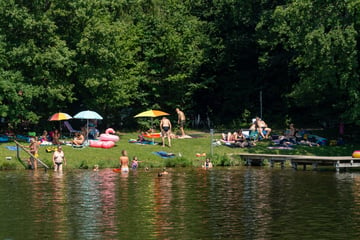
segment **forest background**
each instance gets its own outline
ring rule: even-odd
[[[93,110],[104,116],[101,128],[133,129],[139,127],[133,117],[138,113],[152,108],[170,112],[173,120],[177,119],[175,108],[180,107],[186,114],[190,123],[207,128],[236,128],[247,125],[255,115],[262,116],[269,125],[284,127],[290,121],[303,126],[336,126],[340,123],[353,126],[360,125],[359,76],[359,56],[360,0],[333,1],[325,0],[216,0],[212,1],[196,0],[33,0],[0,0],[0,114],[2,126],[6,128],[10,126],[16,129],[44,127],[50,115],[59,111],[73,115],[82,110]]]

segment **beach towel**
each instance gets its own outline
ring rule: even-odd
[[[266,148],[270,149],[285,150],[293,150],[294,148],[290,146],[270,146]]]
[[[9,142],[9,137],[5,135],[0,135],[0,142]]]
[[[193,137],[189,135],[185,135],[183,136],[177,136],[178,139],[188,139]]]
[[[40,146],[50,146],[54,144],[52,142],[44,141],[40,143]]]
[[[143,145],[157,145],[158,143],[152,141],[144,140],[138,141],[140,140],[133,139],[129,139],[129,141],[127,142],[132,143]]]
[[[168,159],[166,158],[171,158],[175,157],[175,154],[173,153],[168,153],[164,151],[157,151],[159,152],[154,152],[152,153],[163,158]]]
[[[7,149],[12,151],[16,151],[17,149],[17,147],[15,146],[6,146]]]

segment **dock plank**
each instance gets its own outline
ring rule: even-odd
[[[349,168],[360,167],[360,158],[354,158],[351,156],[321,156],[299,155],[263,154],[241,153],[240,152],[239,156],[245,160],[247,165],[251,165],[252,161],[254,160],[261,163],[265,160],[269,160],[271,167],[276,163],[281,163],[282,167],[288,160],[295,169],[299,165],[303,165],[305,170],[306,165],[313,165],[315,169],[318,165],[330,166],[334,166],[338,171],[340,167],[341,168]]]

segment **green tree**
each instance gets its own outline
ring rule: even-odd
[[[290,1],[285,5],[277,6],[271,17],[272,22],[268,21],[269,34],[277,36],[277,40],[267,45],[271,49],[281,49],[288,52],[288,69],[296,74],[296,79],[287,95],[294,105],[304,108],[317,119],[325,119],[333,116],[350,121],[357,120],[360,113],[358,104],[359,100],[358,92],[359,88],[358,74],[357,31],[354,22],[356,12],[352,7],[352,1],[335,2],[331,1],[303,1],[296,0]],[[271,55],[269,51],[265,52],[263,60],[270,59],[265,57]],[[269,43],[269,40],[263,41]]]
[[[114,113],[120,108],[130,105],[136,95],[138,83],[138,73],[140,64],[136,62],[134,58],[138,52],[136,28],[132,28],[132,26],[119,21],[112,23],[106,19],[100,20],[94,18],[94,22],[88,25],[84,30],[81,41],[78,44],[78,55],[77,57],[79,65],[77,72],[79,81],[77,85],[81,98],[82,103],[88,107],[100,110],[101,113],[108,118],[114,117]]]
[[[226,1],[216,1],[202,2],[194,5],[192,10],[201,20],[206,21],[205,28],[205,32],[209,39],[204,46],[205,58],[201,65],[201,69],[197,76],[198,80],[204,87],[198,91],[194,98],[197,106],[195,106],[197,112],[203,114],[207,113],[212,119],[222,124],[229,122],[235,119],[241,120],[241,114],[245,109],[249,109],[253,113],[259,109],[259,93],[261,89],[261,82],[258,77],[257,48],[255,29],[259,15],[259,1],[248,0]]]
[[[7,116],[11,122],[16,122],[23,121],[38,122],[40,117],[65,105],[73,100],[72,91],[71,92],[72,85],[66,82],[67,78],[71,73],[74,65],[72,60],[73,54],[67,47],[65,42],[60,39],[55,32],[56,26],[52,21],[48,14],[50,12],[48,1],[27,2],[29,1],[0,1],[0,32],[2,44],[2,50],[3,62],[2,66],[3,72],[1,75],[5,84],[12,89],[10,94],[3,94],[5,111],[1,114]],[[17,113],[12,113],[15,108]],[[17,120],[14,116],[18,116]]]
[[[187,6],[181,1],[162,1],[159,3],[155,1],[145,1],[142,6],[143,12],[137,13],[136,24],[141,30],[141,34],[139,38],[139,44],[142,50],[138,57],[138,61],[144,62],[143,77],[140,84],[139,93],[141,97],[139,105],[145,107],[155,107],[160,106],[166,109],[174,110],[175,106],[186,106],[190,105],[194,92],[200,86],[192,80],[203,60],[203,44],[205,36],[202,31],[203,23],[196,17],[191,15]]]

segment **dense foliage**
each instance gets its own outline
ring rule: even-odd
[[[21,0],[0,0],[0,116],[2,120],[18,127],[26,123],[36,124],[47,119],[54,112],[61,111],[74,114],[81,110],[92,109],[105,117],[103,126],[130,127],[134,124],[133,115],[147,109],[156,108],[175,114],[175,107],[181,107],[192,120],[199,116],[217,125],[235,126],[245,122],[256,115],[261,115],[269,122],[284,123],[288,120],[317,123],[326,121],[332,124],[342,122],[350,124],[360,124],[359,67],[359,26],[360,0],[335,1],[321,0],[224,0],[220,1],[180,0],[163,1],[159,0],[75,0],[71,1],[49,0],[25,1]]]

